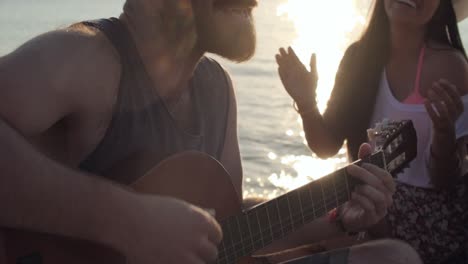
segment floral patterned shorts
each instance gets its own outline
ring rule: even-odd
[[[467,184],[464,183],[457,186],[455,190],[449,191],[440,191],[415,187],[401,183],[397,183],[397,188],[394,198],[394,205],[390,208],[387,218],[390,225],[393,237],[405,241],[414,247],[418,252],[425,263],[440,263],[465,247],[468,239],[468,234],[467,230],[468,226],[468,198]]]

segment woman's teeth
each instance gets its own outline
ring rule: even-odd
[[[417,7],[416,3],[411,0],[397,0],[397,2],[407,5],[411,7],[415,8]]]

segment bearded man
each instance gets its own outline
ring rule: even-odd
[[[46,33],[29,41],[10,54],[0,58],[0,206],[0,226],[6,229],[19,229],[63,236],[107,245],[123,254],[131,264],[176,263],[196,264],[213,262],[217,255],[217,246],[223,235],[215,219],[203,209],[174,198],[139,194],[122,187],[135,181],[156,164],[172,154],[187,150],[200,150],[219,160],[230,174],[240,200],[242,192],[242,170],[237,136],[236,103],[230,78],[217,62],[204,56],[207,51],[241,63],[254,54],[256,40],[252,12],[257,3],[253,0],[127,0],[121,17],[78,23],[67,28]],[[389,174],[370,165],[364,168],[352,166],[348,172],[366,183],[355,197],[357,207],[342,216],[345,229],[363,230],[381,219],[390,203],[394,187]],[[371,261],[379,257],[379,263],[417,263],[417,255],[406,245],[392,241],[385,241],[340,252],[344,261],[356,259]],[[323,218],[268,248],[270,252],[293,247],[341,234],[339,227]],[[384,261],[381,255],[389,250],[398,256]],[[34,259],[20,259],[17,263],[34,263]]]

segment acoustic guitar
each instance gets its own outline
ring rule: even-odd
[[[349,176],[344,168],[246,211],[242,211],[242,207],[228,174],[220,163],[207,155],[196,152],[186,152],[175,155],[164,161],[132,185],[135,190],[142,193],[176,197],[204,208],[212,208],[216,210],[216,216],[222,227],[224,237],[219,247],[219,255],[216,264],[256,263],[250,256],[255,252],[284,237],[307,224],[323,216],[331,210],[342,205],[349,200],[354,188],[361,183],[353,177]],[[7,264],[30,264],[43,263],[47,264],[118,263],[126,263],[125,257],[110,249],[89,242],[19,230],[5,230]],[[375,132],[380,140],[380,146],[375,153],[364,159],[356,162],[358,165],[365,161],[385,169],[394,175],[403,170],[416,155],[417,145],[416,134],[411,121],[391,122]]]

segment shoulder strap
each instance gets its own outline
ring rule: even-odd
[[[423,65],[424,61],[426,47],[424,44],[420,51],[418,62],[417,71],[415,82],[414,93],[416,94],[420,94],[420,82]]]
[[[95,28],[104,33],[109,40],[120,55],[122,60],[127,52],[128,48],[127,41],[128,34],[122,23],[116,18],[110,18],[108,19],[101,19],[89,21],[82,22],[82,24],[86,26]]]

